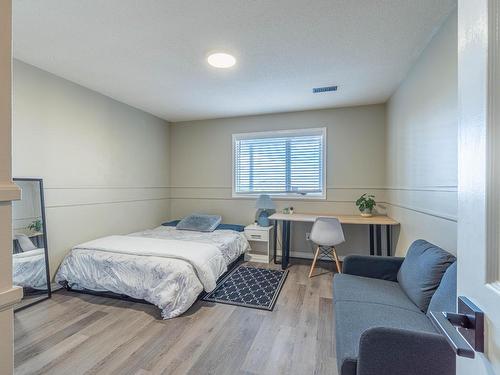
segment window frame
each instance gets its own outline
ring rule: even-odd
[[[240,193],[236,192],[236,175],[235,170],[236,162],[235,158],[236,154],[236,143],[238,140],[245,139],[275,138],[286,136],[294,136],[320,134],[323,138],[323,151],[322,186],[322,193],[311,193],[303,195],[298,193],[274,193],[268,194],[274,199],[297,200],[326,200],[327,190],[326,184],[327,172],[327,127],[318,127],[316,128],[306,128],[285,130],[265,131],[232,134],[232,198],[257,198],[261,193],[257,192],[253,193]]]

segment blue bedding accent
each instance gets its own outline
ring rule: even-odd
[[[175,226],[181,221],[179,220],[174,220],[172,221],[167,222],[160,224],[163,226],[177,227]]]
[[[235,224],[219,224],[217,228],[214,230],[233,230],[239,232],[243,232],[245,227],[246,226]],[[180,220],[175,220],[163,223],[162,222],[162,226],[165,226],[176,227]]]
[[[246,226],[235,224],[222,224],[222,223],[215,229],[218,230],[233,230],[239,232],[243,232],[245,227]]]
[[[220,215],[216,215],[198,214],[195,213],[185,217],[178,223],[176,228],[180,230],[184,230],[204,232],[213,232],[221,222],[222,219]]]

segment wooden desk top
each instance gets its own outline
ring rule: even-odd
[[[343,215],[313,214],[299,213],[287,214],[279,213],[275,213],[268,218],[274,220],[279,220],[299,222],[313,222],[319,217],[333,217],[338,218],[341,223],[343,224],[386,225],[398,225],[400,223],[389,217],[381,215],[369,217],[363,217],[359,215]]]

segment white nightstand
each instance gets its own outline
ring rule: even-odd
[[[252,224],[245,227],[245,235],[250,244],[251,250],[245,254],[245,260],[254,262],[269,263],[272,257],[271,251],[271,247],[273,232],[273,226],[265,227],[258,226],[257,224]]]

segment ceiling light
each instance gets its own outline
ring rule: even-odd
[[[210,65],[217,68],[229,68],[235,65],[236,61],[235,57],[229,54],[223,53],[213,53],[208,56],[207,60]]]

